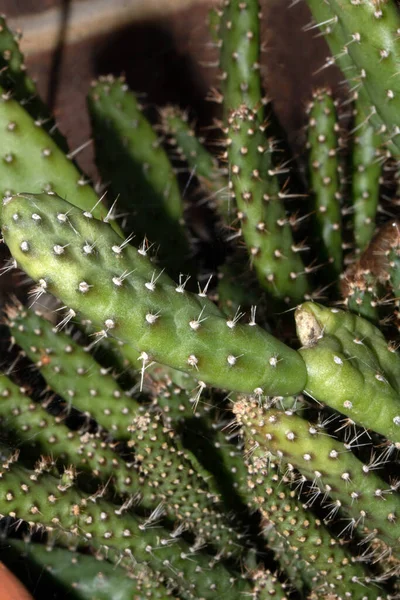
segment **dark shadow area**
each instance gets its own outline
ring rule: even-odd
[[[61,82],[60,77],[62,72],[61,67],[65,53],[66,44],[66,40],[69,18],[71,11],[71,0],[63,0],[60,9],[60,26],[58,36],[57,44],[52,56],[51,61],[46,99],[47,100],[47,104],[51,112],[54,113],[56,106],[58,93]]]
[[[150,108],[167,104],[175,104],[185,109],[189,108],[199,125],[209,125],[218,112],[218,107],[205,99],[208,92],[208,84],[199,65],[193,59],[193,53],[186,45],[187,40],[182,40],[183,47],[176,46],[179,38],[173,34],[169,18],[167,18],[162,20],[136,24],[107,37],[96,52],[93,69],[95,76],[111,73],[115,75],[124,74],[130,88],[143,98],[143,103]]]

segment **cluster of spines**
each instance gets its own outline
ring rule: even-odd
[[[266,454],[270,453],[284,463],[299,471],[301,482],[311,481],[317,496],[321,495],[324,505],[330,510],[325,518],[330,519],[341,516],[346,523],[343,532],[348,531],[352,534],[357,531],[371,540],[376,538],[391,546],[393,554],[397,556],[399,551],[400,533],[398,518],[400,506],[397,482],[387,483],[376,474],[376,465],[379,461],[371,460],[370,465],[363,464],[343,443],[330,436],[320,424],[311,424],[291,411],[270,410],[266,414],[255,403],[237,402],[234,407],[239,423],[243,425],[246,436],[251,444],[264,450]]]
[[[51,531],[59,531],[89,542],[96,549],[107,553],[109,559],[118,564],[122,556],[129,556],[139,563],[144,562],[157,571],[162,573],[171,584],[178,587],[182,598],[212,598],[215,593],[219,593],[221,598],[228,593],[230,598],[241,595],[249,586],[244,579],[238,580],[219,562],[198,552],[195,546],[190,547],[177,536],[158,526],[154,529],[154,519],[145,520],[136,518],[129,510],[131,504],[129,500],[122,506],[111,504],[101,498],[101,493],[87,497],[74,486],[75,473],[73,469],[67,469],[59,479],[48,473],[51,462],[42,459],[31,472],[16,464],[16,455],[11,455],[2,464],[1,471],[2,491],[0,497],[0,515],[26,519],[32,529],[39,528]]]
[[[90,353],[39,315],[28,309],[16,305],[8,308],[8,322],[13,338],[35,362],[51,389],[84,414],[94,419],[103,429],[103,438],[112,436],[108,443],[97,440],[87,433],[80,437],[65,428],[56,434],[46,428],[44,437],[39,423],[51,421],[51,414],[45,420],[39,405],[32,404],[28,398],[20,398],[20,403],[28,404],[36,414],[38,422],[32,419],[28,426],[22,414],[18,415],[24,429],[18,435],[26,443],[34,436],[43,453],[57,457],[66,455],[78,469],[89,471],[104,482],[109,477],[117,493],[123,497],[136,494],[140,501],[141,510],[153,509],[161,502],[165,507],[162,511],[170,518],[184,521],[187,528],[216,548],[223,554],[237,555],[242,552],[243,544],[238,533],[234,531],[223,514],[219,496],[210,490],[205,480],[209,475],[197,472],[191,463],[192,457],[179,446],[179,440],[174,438],[173,431],[165,427],[159,414],[148,411],[120,388],[112,375],[99,366]],[[112,449],[113,444],[122,440],[134,451],[127,464]],[[61,440],[57,446],[56,441],[63,435],[71,442]],[[55,436],[54,443],[49,441]],[[14,397],[17,392],[14,385]]]
[[[368,582],[369,573],[333,535],[297,495],[296,491],[290,487],[290,479],[284,475],[279,467],[279,462],[267,454],[262,444],[254,443],[249,435],[247,462],[248,470],[248,484],[251,491],[253,504],[261,511],[264,522],[267,541],[274,551],[282,569],[299,591],[305,588],[313,590],[317,598],[333,592],[339,598],[347,598],[346,593],[357,599],[364,592],[363,587]],[[375,589],[370,593],[375,595]]]

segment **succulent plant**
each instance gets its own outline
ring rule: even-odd
[[[1,19],[0,175],[3,198],[0,215],[3,240],[10,255],[2,271],[21,270],[28,276],[10,296],[2,315],[2,354],[0,384],[0,498],[1,534],[0,557],[34,592],[42,573],[46,573],[40,593],[83,599],[179,598],[193,600],[244,598],[390,600],[400,597],[400,337],[400,222],[395,213],[399,153],[396,80],[400,65],[396,43],[400,29],[400,12],[394,0],[307,0],[315,21],[333,52],[327,64],[338,64],[348,82],[351,117],[347,132],[341,122],[342,105],[329,89],[316,89],[304,114],[308,128],[305,154],[295,162],[261,80],[259,6],[256,0],[224,0],[210,15],[210,32],[219,49],[221,89],[210,94],[222,104],[221,118],[214,128],[215,143],[208,146],[184,111],[168,106],[160,109],[160,122],[153,125],[124,79],[105,75],[91,85],[88,102],[99,171],[109,190],[102,197],[79,170],[24,69],[17,39]],[[192,240],[195,226],[186,195],[212,214],[206,252]],[[192,172],[189,181],[177,176],[176,157]]]

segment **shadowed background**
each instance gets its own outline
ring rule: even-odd
[[[22,49],[26,52],[28,71],[37,81],[41,96],[54,108],[61,131],[66,134],[72,150],[91,139],[85,97],[91,80],[99,74],[112,73],[118,75],[124,72],[132,89],[145,94],[143,102],[147,105],[161,105],[172,102],[189,109],[200,125],[207,125],[218,112],[218,106],[205,100],[208,88],[218,85],[216,68],[208,65],[215,62],[216,56],[207,28],[207,12],[212,3],[201,0],[118,0],[110,3],[103,0],[2,0],[2,9],[14,28],[19,28],[23,32]],[[261,60],[263,78],[268,95],[273,99],[275,108],[295,150],[302,147],[302,128],[304,124],[304,107],[309,99],[313,87],[328,84],[339,90],[341,77],[335,67],[319,70],[328,54],[327,46],[316,30],[304,31],[310,20],[310,13],[302,0],[290,8],[291,0],[261,0],[263,53]],[[89,145],[78,157],[79,163],[90,176],[97,178],[92,149]]]

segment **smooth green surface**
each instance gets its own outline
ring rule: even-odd
[[[41,125],[33,119],[25,109],[13,98],[3,94],[0,98],[0,128],[1,132],[0,141],[0,193],[1,197],[22,192],[38,193],[46,191],[54,191],[83,210],[92,211],[94,216],[98,218],[104,218],[108,211],[100,201],[93,189],[80,173],[71,161],[64,154]],[[53,197],[47,196],[47,202],[51,203]]]
[[[297,331],[303,346],[300,352],[306,362],[308,375],[306,392],[318,401],[324,403],[349,417],[362,426],[377,432],[395,443],[400,445],[400,358],[397,352],[391,352],[382,333],[372,324],[358,316],[335,309],[328,309],[318,304],[306,303],[298,308],[296,312]]]

